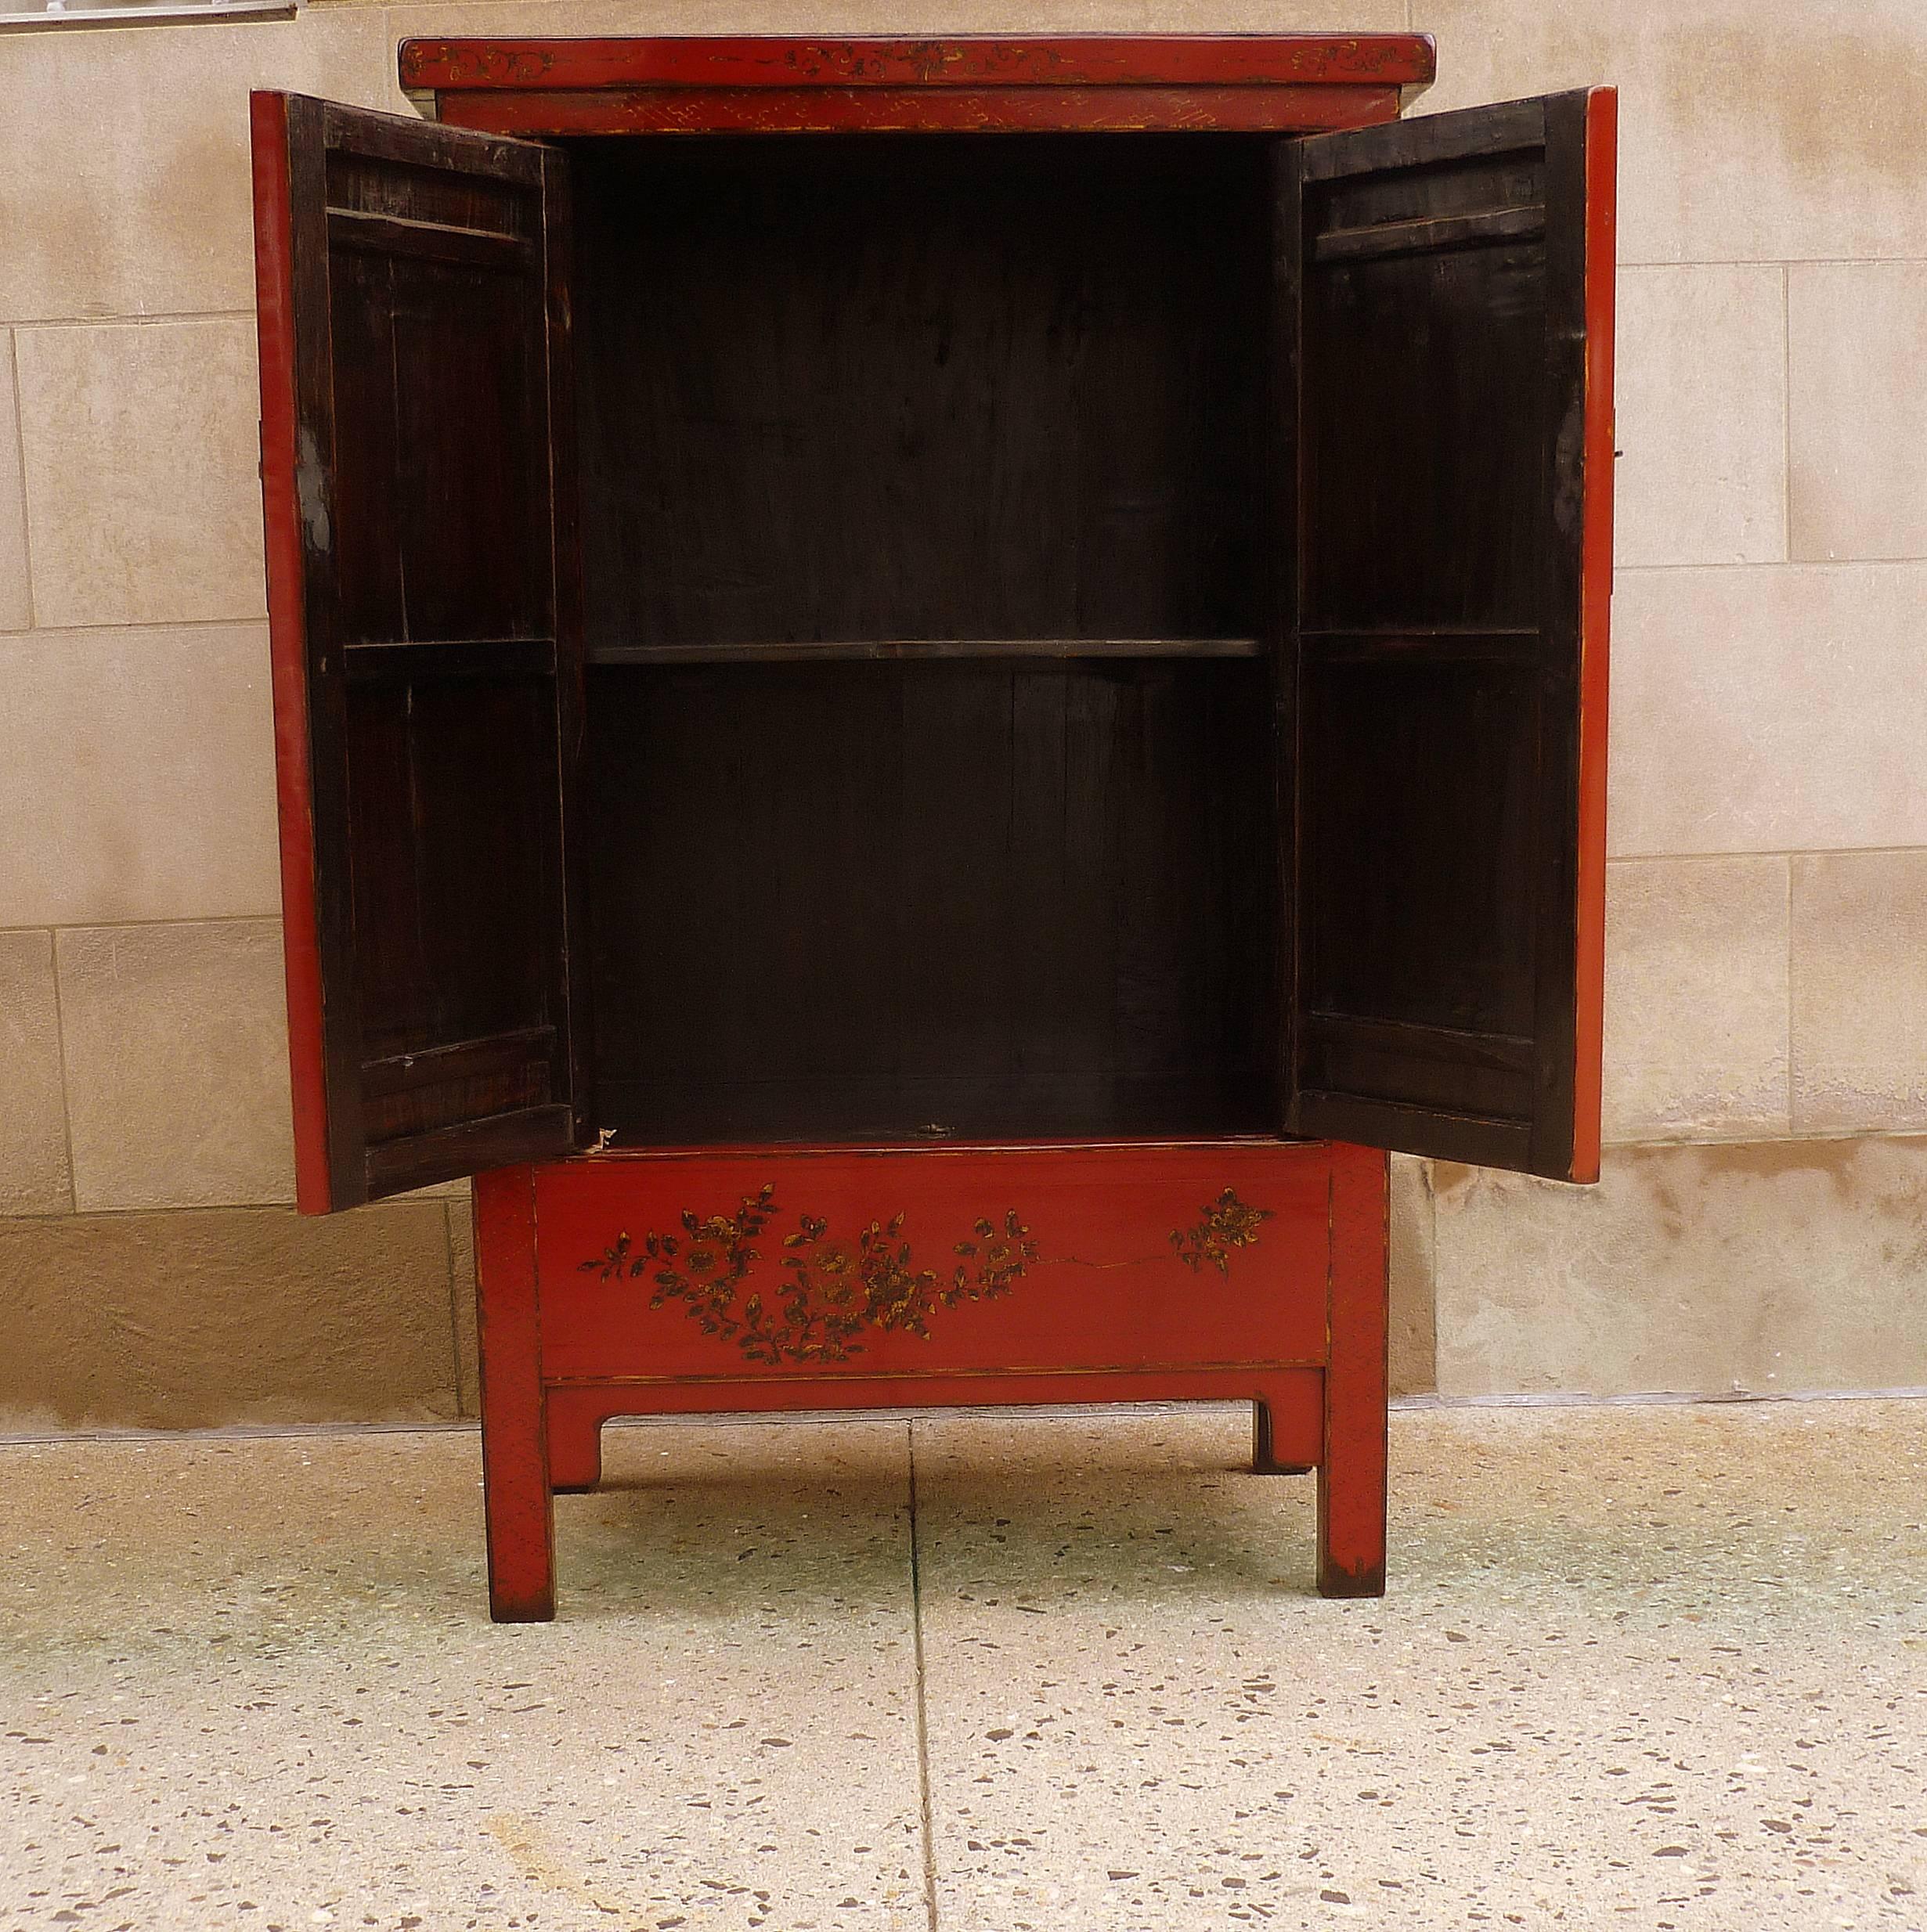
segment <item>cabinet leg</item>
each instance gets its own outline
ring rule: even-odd
[[[554,1523],[537,1314],[532,1171],[525,1166],[485,1172],[475,1182],[475,1212],[485,1498],[491,1617],[497,1622],[547,1621],[554,1616]]]
[[[578,1494],[593,1490],[601,1481],[601,1417],[591,1414],[579,1418],[570,1415],[558,1403],[550,1402],[547,1418],[550,1485],[554,1494]]]
[[[1278,1420],[1272,1400],[1261,1396],[1254,1400],[1252,1469],[1254,1474],[1302,1476],[1309,1472],[1312,1465],[1279,1458],[1276,1442]]]
[[[1376,1151],[1343,1146],[1333,1148],[1329,1362],[1325,1380],[1324,1451],[1318,1470],[1319,1591],[1326,1597],[1376,1597],[1384,1594],[1387,1517],[1388,1156]]]

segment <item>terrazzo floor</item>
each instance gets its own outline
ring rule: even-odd
[[[612,1429],[607,1490],[559,1501],[561,1620],[497,1629],[483,1609],[478,1442],[461,1430],[0,1445],[0,1928],[637,1929],[637,1932],[1146,1932],[1222,1927],[1633,1927],[1685,1932],[1927,1925],[1927,1402],[1741,1405],[1404,1411],[1395,1417],[1391,1593],[1381,1602],[1324,1603],[1312,1594],[1312,1485],[1241,1473],[1249,1413],[1228,1409]]]

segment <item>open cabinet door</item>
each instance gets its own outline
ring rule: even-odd
[[[1285,143],[1281,157],[1278,275],[1295,571],[1287,573],[1282,676],[1290,777],[1285,784],[1286,1126],[1292,1131],[1575,1180],[1597,1177],[1604,853],[1606,646],[1611,562],[1612,288],[1615,95],[1599,88]]]
[[[252,97],[265,520],[298,1205],[313,1213],[566,1150],[577,1141],[583,1015],[566,864],[582,744],[582,665],[567,381],[568,240],[562,157],[546,149],[278,93]]]

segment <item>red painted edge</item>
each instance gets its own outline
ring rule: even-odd
[[[1582,509],[1579,690],[1579,773],[1576,911],[1574,1122],[1571,1180],[1586,1183],[1599,1178],[1602,1107],[1609,630],[1612,583],[1615,418],[1613,394],[1616,244],[1617,92],[1602,87],[1590,92],[1586,110],[1585,318],[1586,333],[1584,498]]]
[[[297,489],[295,355],[287,96],[255,91],[250,102],[261,406],[261,455],[287,1018],[298,1208],[305,1214],[327,1213],[333,1206],[323,1029],[323,995],[316,896],[303,552]]]
[[[1323,1374],[1318,1368],[1256,1368],[1104,1371],[1085,1375],[1055,1371],[1021,1378],[988,1373],[933,1382],[928,1377],[871,1375],[832,1381],[774,1378],[640,1384],[611,1379],[544,1382],[551,1432],[576,1434],[616,1418],[659,1415],[702,1415],[794,1411],[830,1413],[879,1407],[893,1408],[1047,1406],[1147,1401],[1265,1400],[1272,1404],[1274,1441],[1286,1459],[1315,1465],[1323,1450]]]
[[[1401,96],[1398,86],[1315,84],[1299,85],[1084,85],[1059,87],[637,87],[578,90],[540,86],[446,93],[438,99],[442,124],[512,135],[922,132],[981,132],[1192,131],[1295,133],[1341,128],[1396,117]]]
[[[969,36],[914,39],[866,38],[817,39],[771,36],[646,36],[609,38],[408,38],[400,43],[401,85],[412,89],[601,88],[628,86],[729,88],[1029,86],[1331,83],[1406,86],[1429,84],[1435,73],[1435,47],[1430,36],[1414,34]]]

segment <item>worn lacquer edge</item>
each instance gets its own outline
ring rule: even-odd
[[[257,91],[250,98],[261,398],[261,454],[289,1053],[298,1208],[305,1214],[327,1213],[333,1206],[315,860],[300,470],[298,449],[287,96]]]
[[[958,35],[923,38],[760,35],[403,38],[398,53],[404,89],[589,89],[629,87],[713,89],[1043,88],[1168,85],[1363,84],[1397,88],[1429,85],[1436,73],[1435,45],[1429,35],[1414,34],[1287,34]]]
[[[1617,92],[1600,87],[1589,94],[1586,117],[1585,460],[1582,530],[1578,836],[1575,921],[1572,1181],[1590,1182],[1599,1177],[1602,1103],[1605,878],[1607,857],[1608,640],[1612,580],[1615,448],[1614,375]]]

